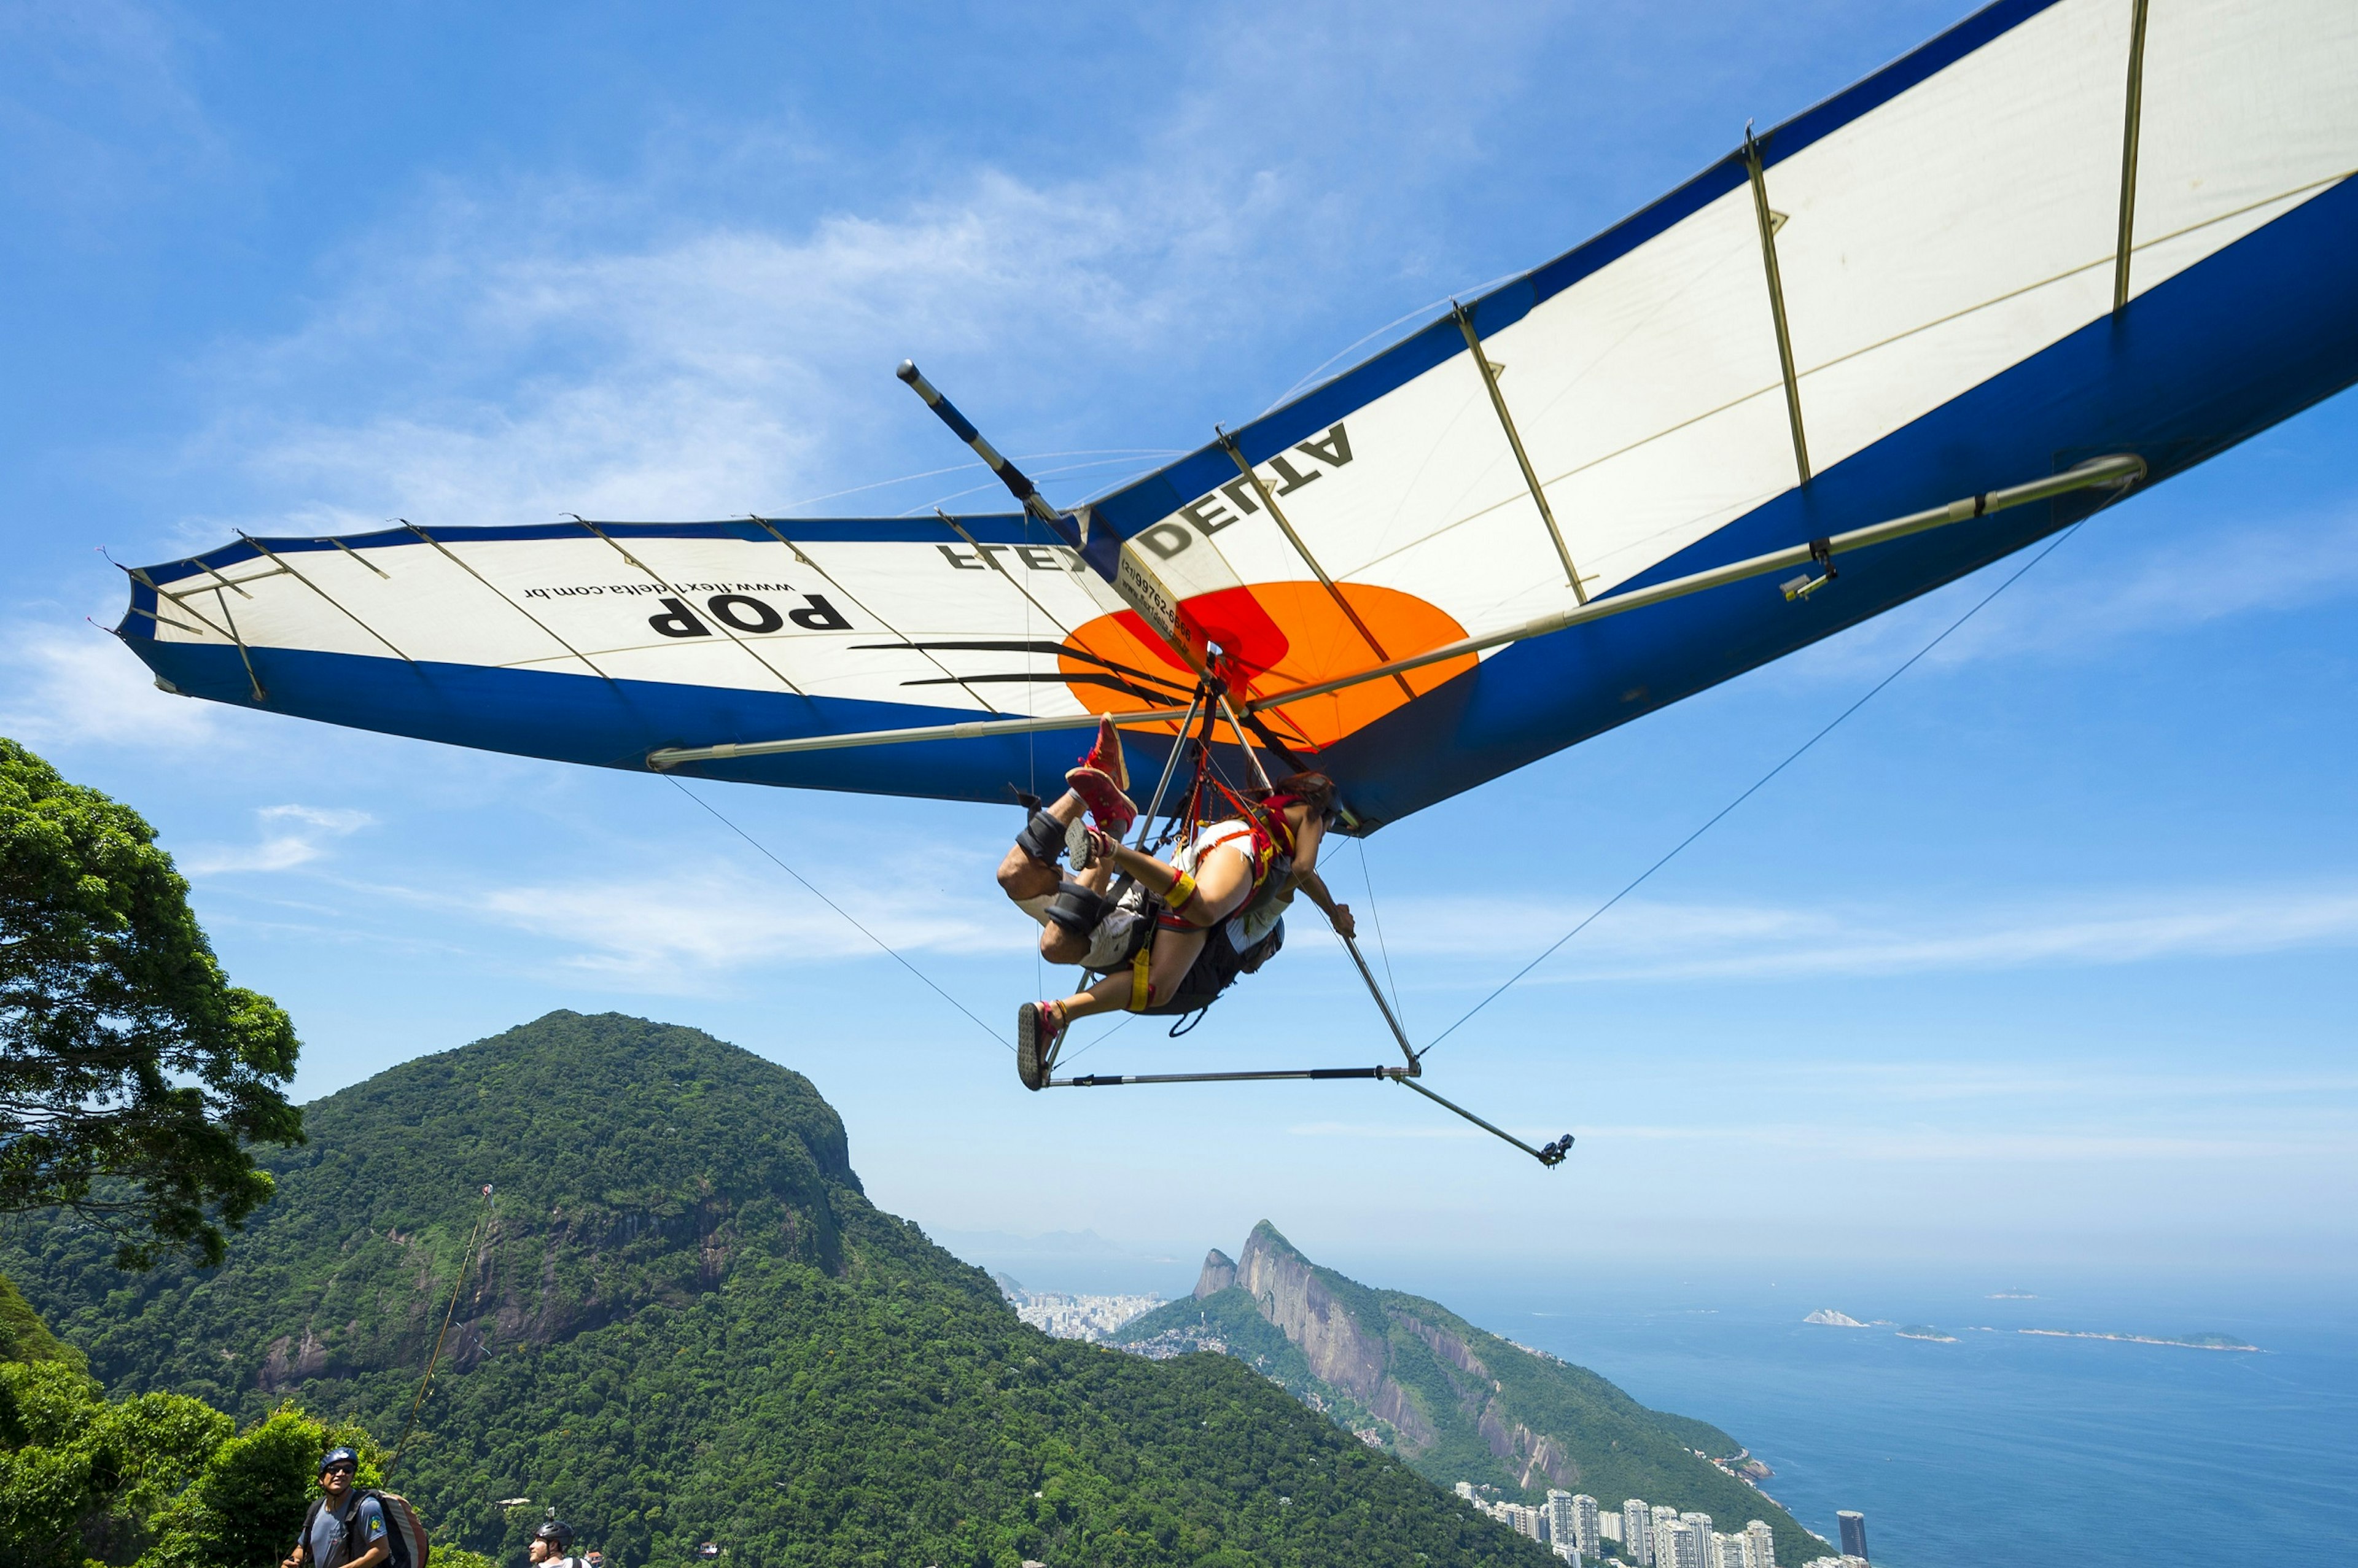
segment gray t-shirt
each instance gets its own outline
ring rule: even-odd
[[[355,1507],[348,1497],[349,1520],[339,1517],[333,1506],[323,1499],[308,1541],[309,1562],[306,1568],[338,1568],[362,1555],[385,1539],[386,1528],[383,1509],[373,1498],[362,1498]]]

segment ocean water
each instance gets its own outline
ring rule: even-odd
[[[1748,1289],[1667,1282],[1423,1281],[1417,1286],[1488,1329],[1601,1371],[1645,1403],[1712,1421],[1727,1430],[1777,1472],[1764,1487],[1808,1527],[1837,1541],[1836,1509],[1863,1511],[1875,1562],[1898,1568],[2067,1560],[2077,1568],[2152,1568],[2262,1551],[2325,1552],[2358,1534],[2358,1298],[2345,1287],[2188,1286],[2167,1281],[2038,1283],[2036,1300],[1990,1299],[2009,1281],[1969,1285],[1917,1281],[1770,1286],[1764,1280]],[[2223,1332],[2261,1346],[2249,1354],[2020,1334],[2024,1326],[2166,1336]],[[1857,1329],[1804,1325],[1803,1314],[1821,1306],[1890,1324]],[[1956,1336],[1953,1344],[1899,1338],[1894,1326],[1922,1324]]]

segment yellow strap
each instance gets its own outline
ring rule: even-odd
[[[1173,886],[1161,896],[1167,907],[1175,914],[1183,910],[1196,895],[1196,882],[1190,873],[1180,871]]]
[[[1151,973],[1152,939],[1139,952],[1132,960],[1131,989],[1127,1010],[1133,1013],[1141,1013],[1152,1001]]]

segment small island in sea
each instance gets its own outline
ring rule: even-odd
[[[1909,1325],[1896,1329],[1897,1336],[1906,1338],[1944,1343],[1957,1343],[1957,1337],[1931,1325]]]
[[[2034,1293],[2018,1290],[2007,1290],[1990,1293],[1984,1299],[1994,1300],[2032,1300],[2039,1299]]]
[[[2223,1334],[2208,1333],[2181,1336],[2159,1336],[2113,1333],[2033,1328],[2017,1330],[2020,1334],[2043,1336],[2070,1337],[2223,1351],[2257,1352],[2256,1346]]]
[[[1814,1311],[1807,1314],[1802,1321],[1806,1324],[1859,1328],[1869,1325],[1835,1309],[1827,1308]]]

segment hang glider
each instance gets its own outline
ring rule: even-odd
[[[2358,377],[2357,8],[2342,0],[2006,0],[1731,154],[1632,217],[1177,462],[1079,507],[968,516],[468,525],[434,520],[343,537],[256,537],[135,571],[121,634],[169,690],[299,717],[568,762],[783,785],[1003,802],[1038,778],[1040,736],[1116,713],[1145,752],[1166,752],[1208,659],[1262,741],[1334,775],[1358,826],[1399,817],[1885,611],[2227,448]]]

